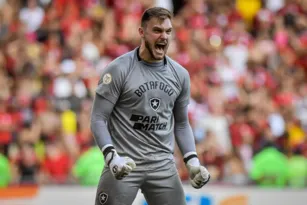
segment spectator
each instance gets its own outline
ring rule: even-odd
[[[224,175],[224,164],[225,153],[221,150],[223,150],[220,144],[219,145],[219,140],[214,133],[214,132],[209,129],[206,133],[206,135],[204,139],[199,143],[198,143],[196,147],[199,158],[207,167],[210,173],[212,178],[211,180],[214,181],[218,181],[222,179]]]
[[[20,12],[19,16],[21,21],[25,24],[26,28],[26,32],[30,33],[34,32],[39,28],[43,21],[44,17],[44,10],[40,7],[38,6],[37,1],[38,0],[28,0],[27,3],[27,7],[21,9]]]
[[[104,159],[102,155],[101,156],[101,151],[96,147],[90,149],[83,153],[74,165],[72,170],[73,174],[80,184],[88,186],[97,185],[98,185],[99,180],[101,175],[101,170],[103,169],[104,165]]]
[[[1,149],[0,152],[0,170],[1,174],[0,179],[0,188],[6,187],[10,184],[11,180],[11,176],[12,178],[10,171],[10,163],[8,159],[1,153]]]
[[[272,147],[270,147],[272,143],[266,144],[266,148],[264,148],[254,157],[253,162],[253,167],[250,173],[251,178],[255,181],[256,184],[266,187],[282,187],[286,186],[287,182],[288,170],[289,172],[288,162],[286,156],[279,152],[276,148]]]
[[[224,168],[223,172],[224,172],[223,182],[228,184],[237,185],[246,185],[250,182],[249,181],[247,174],[248,173],[244,166],[244,165],[239,155],[234,153],[230,153],[232,154],[228,156],[224,163]]]
[[[0,146],[3,151],[4,156],[8,156],[8,147],[12,140],[13,124],[13,118],[11,114],[8,110],[8,104],[6,100],[2,99],[0,99]]]
[[[18,166],[19,179],[19,183],[25,185],[39,184],[39,171],[40,167],[39,162],[34,149],[34,145],[30,143],[22,143],[20,147],[20,153],[18,162],[17,166]]]
[[[68,155],[63,149],[63,147],[59,142],[55,141],[56,142],[49,142],[46,146],[46,152],[47,154],[45,159],[43,163],[44,176],[43,179],[44,182],[50,184],[50,183],[54,184],[61,184],[69,182],[69,175],[72,164],[72,163]]]
[[[300,150],[304,147],[300,147],[298,146],[295,150],[294,148],[293,154],[289,159],[289,179],[288,179],[290,187],[301,188],[305,187],[307,182],[307,159],[302,154],[302,150]]]

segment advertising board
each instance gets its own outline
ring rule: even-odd
[[[250,187],[230,187],[210,185],[198,190],[193,188],[189,185],[184,185],[184,189],[186,194],[187,205],[307,205],[307,189],[274,189]],[[95,187],[65,186],[49,186],[47,187],[40,187],[35,196],[31,195],[28,198],[24,196],[18,199],[10,197],[6,200],[4,195],[0,193],[0,205],[59,205],[75,205],[94,204],[96,189]],[[138,193],[133,205],[147,205],[142,194]]]

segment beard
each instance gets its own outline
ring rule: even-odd
[[[146,49],[147,49],[152,60],[156,61],[161,60],[163,60],[165,56],[166,50],[168,46],[167,45],[163,51],[164,53],[162,56],[161,54],[159,55],[156,51],[156,49],[155,44],[150,43],[146,38],[144,40]]]
[[[145,46],[147,49],[152,59],[156,60],[160,60],[161,59],[156,59],[156,58],[153,52],[153,47],[155,47],[151,45],[149,41],[145,38],[144,41],[145,39]]]

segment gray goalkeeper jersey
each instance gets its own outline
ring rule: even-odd
[[[107,124],[111,136],[112,142],[119,155],[131,157],[136,162],[137,166],[145,168],[154,168],[163,166],[171,160],[173,162],[174,138],[174,123],[173,110],[174,106],[185,106],[189,103],[190,93],[190,81],[188,72],[181,66],[170,58],[165,56],[165,60],[157,63],[148,63],[141,60],[138,54],[138,47],[132,51],[119,57],[109,64],[101,76],[96,92],[114,104],[114,108]]]

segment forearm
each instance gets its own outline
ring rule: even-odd
[[[112,112],[114,107],[114,104],[100,95],[96,94],[91,115],[91,130],[95,139],[96,143],[99,147],[103,153],[105,161],[105,165],[110,168],[113,175],[116,179],[120,180],[127,176],[136,166],[135,162],[131,158],[127,157],[120,157],[113,146],[111,136],[108,130],[107,123]]]
[[[107,145],[111,145],[112,143],[110,135],[108,131],[107,126],[105,122],[101,120],[91,120],[91,130],[92,132],[97,145],[102,151]]]
[[[175,126],[175,131],[176,141],[179,148],[184,158],[188,157],[186,156],[196,155],[196,151],[195,140],[193,134],[192,129],[189,123],[190,122],[184,122],[180,123],[176,123]]]
[[[185,107],[178,107],[180,108],[175,107],[174,111],[175,121],[174,133],[175,135],[177,144],[185,160],[186,161],[192,157],[196,157],[196,149],[194,135],[188,119],[188,111],[187,106]]]
[[[111,146],[112,144],[111,136],[108,130],[107,123],[107,122],[112,111],[114,106],[113,104],[99,95],[96,95],[94,101],[91,116],[91,130],[96,143],[103,152],[105,148]]]

